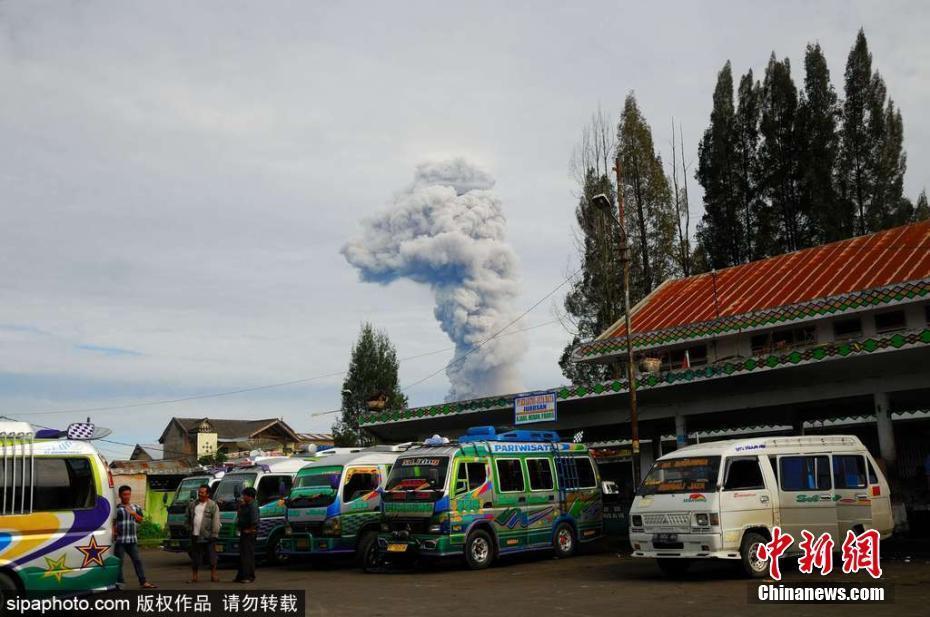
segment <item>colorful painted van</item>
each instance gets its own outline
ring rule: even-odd
[[[256,556],[265,558],[272,563],[283,562],[288,556],[280,552],[280,542],[284,536],[285,514],[285,499],[288,495],[297,472],[311,462],[306,459],[286,457],[271,457],[241,462],[240,466],[227,472],[216,488],[213,497],[221,512],[221,531],[215,547],[219,558],[237,557],[239,553],[239,539],[237,525],[237,508],[243,489],[250,487],[256,488],[260,519],[256,541]]]
[[[115,588],[121,562],[113,555],[112,520],[114,509],[113,481],[105,460],[87,440],[110,432],[87,424],[72,425],[68,431],[36,430],[26,422],[0,421],[0,475],[2,487],[0,498],[0,597],[20,590],[41,595],[66,594]]]
[[[224,470],[209,474],[201,474],[189,476],[183,479],[176,490],[171,503],[167,506],[167,520],[168,536],[163,543],[163,550],[170,552],[186,552],[190,551],[191,533],[186,524],[186,517],[188,504],[192,499],[196,499],[197,491],[201,485],[206,484],[210,487],[212,494],[225,474]]]
[[[381,505],[380,491],[395,460],[408,447],[383,445],[364,449],[354,453],[326,456],[298,472],[286,504],[287,508],[285,537],[281,544],[283,552],[290,555],[313,556],[357,553],[361,556],[376,543],[380,527]]]
[[[399,558],[462,556],[470,569],[488,568],[498,555],[533,550],[554,550],[558,557],[572,556],[579,542],[590,541],[602,535],[602,499],[597,469],[583,444],[561,442],[556,432],[520,430],[497,434],[493,427],[473,427],[457,443],[413,446],[396,460],[382,494],[382,527],[377,548],[364,556],[366,570],[376,570]]]
[[[878,530],[883,539],[894,531],[888,483],[865,446],[854,436],[800,436],[729,440],[687,446],[659,458],[645,478],[631,507],[630,538],[634,557],[655,558],[662,572],[680,576],[695,559],[728,559],[740,562],[746,575],[759,578],[769,574],[769,563],[758,558],[758,547],[771,539],[771,528],[776,525],[800,542],[802,529],[819,536],[827,532],[839,548],[849,531]]]

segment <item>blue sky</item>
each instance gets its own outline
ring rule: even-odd
[[[928,12],[921,3],[679,3],[555,2],[471,3],[162,3],[92,2],[9,2],[0,4],[0,141],[0,413],[59,425],[88,416],[114,429],[114,439],[131,443],[155,441],[170,416],[283,417],[299,430],[326,431],[333,416],[310,416],[339,406],[340,377],[234,396],[101,412],[70,411],[189,396],[328,374],[343,370],[360,323],[368,319],[391,334],[401,358],[449,350],[402,363],[401,382],[412,383],[440,368],[451,356],[451,344],[437,327],[430,290],[404,280],[384,287],[361,282],[338,250],[361,229],[359,221],[386,206],[423,160],[462,155],[482,166],[496,178],[521,281],[517,310],[530,306],[575,267],[576,253],[572,230],[575,189],[567,161],[584,125],[598,105],[615,117],[627,92],[634,90],[667,158],[672,116],[682,123],[690,163],[708,117],[716,72],[728,58],[737,72],[762,70],[771,51],[790,57],[797,82],[805,43],[820,40],[837,86],[857,28],[864,25],[877,65],[904,117],[908,160],[906,192],[913,197],[930,181],[930,102]],[[556,360],[569,334],[555,320],[551,303],[544,303],[519,324],[536,328],[523,337],[528,347],[519,368],[525,388],[541,388],[562,382]],[[441,401],[449,386],[443,373],[408,392],[413,404]]]

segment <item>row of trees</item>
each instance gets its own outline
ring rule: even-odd
[[[684,162],[681,129],[672,123],[671,161],[664,161],[655,148],[651,129],[632,94],[627,96],[616,129],[601,110],[593,116],[572,156],[571,167],[580,187],[576,213],[581,274],[564,301],[564,317],[573,335],[559,362],[565,376],[577,384],[616,376],[618,365],[580,366],[570,362],[571,349],[581,341],[592,340],[622,316],[622,281],[617,232],[608,216],[591,205],[594,194],[605,193],[614,198],[613,163],[615,156],[622,165],[625,211],[632,252],[630,301],[638,302],[666,278],[686,276],[871,232],[930,217],[926,191],[913,204],[902,192],[907,159],[903,147],[903,121],[879,73],[873,70],[865,34],[861,29],[847,59],[843,100],[837,97],[820,44],[806,46],[803,87],[796,87],[788,58],[779,60],[773,51],[761,82],[748,70],[735,89],[731,64],[727,62],[718,74],[709,124],[699,144],[696,178],[704,190],[704,210],[692,247],[687,183],[689,171]]]

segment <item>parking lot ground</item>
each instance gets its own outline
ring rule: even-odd
[[[740,577],[730,563],[711,562],[699,564],[684,578],[673,581],[662,576],[652,561],[636,559],[603,546],[587,548],[583,554],[561,561],[542,553],[504,559],[485,571],[470,572],[454,562],[432,567],[381,574],[367,574],[344,562],[303,563],[260,567],[256,583],[242,586],[230,582],[235,572],[231,564],[221,568],[222,583],[186,584],[190,571],[186,556],[148,549],[142,553],[150,579],[164,589],[232,589],[240,591],[267,589],[304,589],[307,593],[310,617],[394,617],[504,615],[509,617],[565,615],[601,617],[628,614],[655,617],[667,615],[789,615],[793,617],[837,615],[930,615],[930,558],[909,558],[902,553],[883,558],[883,584],[893,586],[894,602],[882,604],[749,604],[748,597],[750,582]],[[784,560],[785,581],[873,582],[867,575],[833,574],[827,577],[801,575]],[[133,580],[127,563],[127,580]]]

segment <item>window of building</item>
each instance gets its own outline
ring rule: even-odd
[[[831,489],[831,474],[828,456],[790,456],[780,458],[780,485],[783,491],[814,491]]]
[[[90,460],[82,458],[35,457],[35,482],[32,492],[33,512],[88,509],[94,506],[96,499],[96,489]],[[23,470],[15,470],[15,487],[13,465],[7,466],[6,490],[6,502],[9,511],[11,504],[15,511],[19,511],[19,503],[23,504],[24,509],[28,511],[30,499],[30,486],[32,482],[32,473],[31,466],[27,466],[22,478]]]
[[[852,317],[850,318],[838,319],[833,322],[834,338],[838,340],[843,340],[857,338],[862,335],[862,330],[861,319],[858,317]]]
[[[517,492],[525,490],[525,484],[521,465],[519,459],[497,459],[496,463],[498,476],[499,492]]]
[[[706,365],[707,361],[707,345],[697,345],[688,348],[672,350],[661,354],[662,363],[661,368],[664,371]]]
[[[550,460],[547,458],[541,458],[537,459],[529,459],[526,461],[529,478],[530,490],[538,491],[543,490],[552,490],[554,486],[552,469]]]
[[[367,495],[378,488],[380,480],[379,475],[370,471],[354,470],[350,468],[346,474],[347,479],[343,489],[343,501],[351,501]]]
[[[866,488],[866,470],[865,459],[860,455],[833,455],[833,479],[835,488],[845,489]]]
[[[751,343],[752,353],[757,355],[789,348],[813,344],[816,340],[816,333],[814,325],[767,332],[751,336]]]
[[[456,486],[456,492],[459,493],[471,491],[483,485],[486,481],[486,468],[485,463],[481,462],[470,462],[459,464]]]
[[[876,332],[880,334],[903,330],[906,326],[905,314],[903,310],[898,310],[874,314]]]
[[[725,483],[724,490],[739,490],[764,489],[765,485],[760,467],[756,458],[743,458],[739,459],[731,459],[728,464]]]

